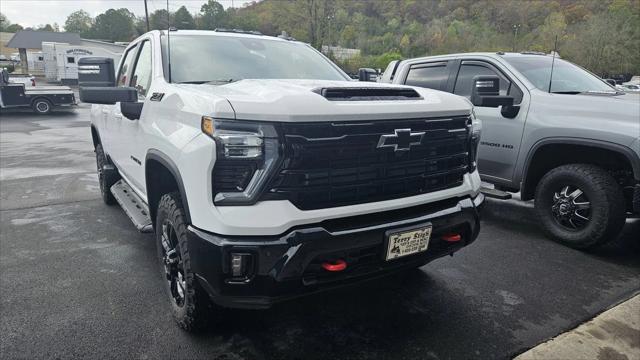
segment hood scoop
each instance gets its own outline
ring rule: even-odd
[[[386,88],[382,87],[366,88],[356,88],[336,87],[334,88],[318,88],[311,90],[314,92],[331,101],[364,101],[387,100],[418,100],[423,98],[413,89],[409,88]]]

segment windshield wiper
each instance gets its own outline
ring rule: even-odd
[[[236,79],[218,79],[214,80],[200,80],[188,81],[176,82],[179,84],[212,84],[229,83],[234,82],[239,80]]]

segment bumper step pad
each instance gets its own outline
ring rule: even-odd
[[[152,224],[147,205],[144,202],[132,189],[124,180],[120,180],[111,187],[111,191],[117,201],[139,231],[145,233],[153,232]]]

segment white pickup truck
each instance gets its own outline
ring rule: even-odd
[[[475,156],[479,134],[469,101],[461,97],[433,90],[394,85],[355,82],[311,46],[294,40],[232,31],[151,31],[130,43],[115,71],[111,59],[86,57],[79,62],[80,100],[92,104],[91,125],[102,197],[107,204],[119,203],[141,232],[155,232],[159,259],[174,318],[188,331],[207,320],[206,312],[221,307],[266,308],[275,302],[404,269],[417,267],[469,245],[479,234],[478,206],[483,203]]]

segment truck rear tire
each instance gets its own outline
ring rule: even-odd
[[[53,106],[49,100],[43,98],[39,98],[35,100],[34,99],[32,106],[33,110],[38,114],[42,114],[42,115],[50,113],[52,110]]]
[[[209,313],[213,306],[204,290],[200,287],[191,268],[191,261],[187,241],[187,225],[185,221],[185,212],[183,208],[179,193],[173,192],[162,196],[158,205],[155,231],[158,257],[161,274],[165,284],[165,289],[170,301],[172,315],[180,327],[188,331],[198,330],[205,326]]]
[[[553,239],[565,245],[579,249],[585,249],[594,247],[616,239],[625,223],[625,202],[622,190],[613,177],[600,167],[589,164],[569,164],[554,168],[542,177],[536,188],[535,201],[535,208],[544,230]]]

